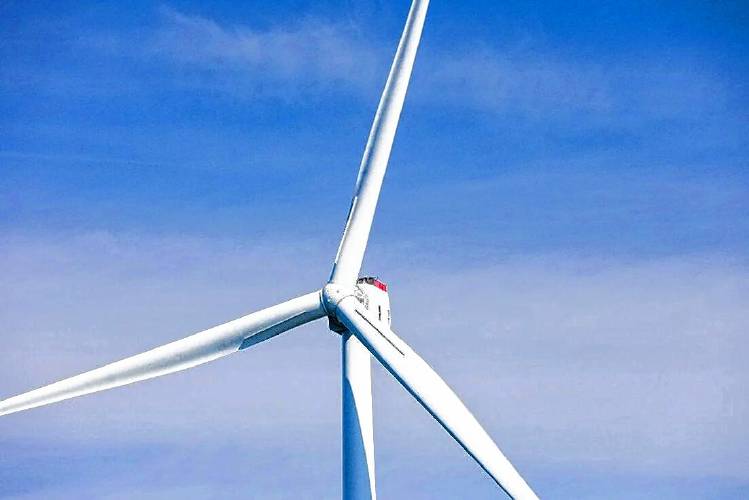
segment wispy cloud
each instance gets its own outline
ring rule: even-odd
[[[421,79],[426,90],[424,98],[434,102],[444,102],[454,106],[465,106],[494,112],[529,113],[535,118],[550,111],[587,112],[603,111],[611,107],[611,96],[605,82],[603,68],[590,64],[573,63],[550,58],[526,49],[499,49],[479,44],[475,44],[461,49],[447,50],[433,54],[431,60],[425,61]]]
[[[383,80],[396,44],[373,44],[372,37],[364,38],[360,28],[334,21],[307,18],[264,29],[253,29],[246,25],[227,26],[208,18],[188,14],[172,9],[161,9],[162,22],[146,44],[145,53],[164,59],[203,76],[202,83],[216,85],[227,91],[236,84],[235,93],[255,92],[272,84],[281,85],[270,92],[319,90],[322,86],[337,85],[343,90],[375,90]],[[542,51],[535,51],[525,46],[498,48],[477,42],[462,41],[451,47],[438,43],[436,49],[425,50],[419,61],[413,98],[424,103],[478,108],[494,112],[514,112],[529,113],[535,117],[549,111],[605,111],[612,106],[610,88],[606,83],[605,68],[591,64],[576,63],[546,56]]]
[[[535,121],[565,119],[584,120],[590,125],[618,125],[627,127],[647,121],[687,119],[701,113],[724,110],[728,92],[725,83],[709,73],[691,68],[692,62],[687,58],[679,62],[658,60],[650,56],[639,59],[605,63],[601,61],[562,57],[542,46],[490,47],[478,44],[455,50],[445,50],[424,61],[415,95],[432,104],[440,103],[459,108],[470,108],[492,113],[510,114],[518,119]]]
[[[234,84],[245,85],[244,92],[270,94],[276,96],[282,91],[309,90],[335,85],[366,87],[371,85],[379,58],[379,51],[364,40],[359,32],[351,26],[308,17],[283,25],[262,29],[254,29],[248,26],[224,26],[213,20],[198,16],[188,15],[173,9],[163,8],[161,12],[163,22],[147,43],[146,52],[154,56],[169,59],[189,71],[196,71],[204,80],[226,87],[218,82],[228,75],[238,79]]]

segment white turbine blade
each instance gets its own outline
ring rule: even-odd
[[[414,0],[411,7],[398,47],[373,123],[362,160],[349,213],[330,279],[330,282],[347,285],[354,283],[360,270],[388,161],[417,51],[428,6],[428,0]]]
[[[535,494],[463,403],[434,370],[391,330],[369,313],[357,299],[350,295],[338,302],[335,313],[337,317],[369,350],[386,368],[484,469],[508,495],[515,499],[538,499]]]
[[[320,292],[314,292],[262,310],[151,350],[10,398],[0,402],[0,416],[91,393],[121,386],[190,368],[246,348],[273,337],[283,332],[324,316],[325,312],[321,305]]]

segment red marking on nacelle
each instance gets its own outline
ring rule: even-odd
[[[372,285],[383,291],[387,292],[388,288],[386,284],[377,278],[375,277],[362,277],[357,280],[357,283],[364,283]]]

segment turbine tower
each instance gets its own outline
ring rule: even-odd
[[[321,289],[148,351],[10,398],[0,402],[0,415],[5,415],[71,398],[144,380],[190,368],[248,348],[298,326],[326,317],[331,330],[341,335],[342,382],[342,488],[344,500],[376,499],[372,406],[370,354],[376,358],[393,376],[444,428],[512,499],[538,499],[535,494],[459,398],[433,369],[390,329],[390,308],[387,286],[377,278],[358,277],[421,35],[429,0],[413,0],[367,142],[343,234],[329,280]]]

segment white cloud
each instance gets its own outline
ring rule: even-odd
[[[422,82],[427,90],[425,99],[435,102],[444,102],[454,106],[466,106],[493,112],[521,112],[537,119],[550,112],[599,112],[608,110],[611,105],[610,89],[605,85],[604,68],[593,64],[572,63],[547,56],[542,52],[528,50],[498,49],[479,44],[474,44],[434,54],[432,59],[424,62]]]
[[[254,29],[248,26],[224,26],[204,17],[187,15],[171,9],[162,9],[163,22],[153,35],[145,50],[154,56],[167,58],[189,70],[197,70],[195,77],[205,84],[214,85],[227,89],[236,84],[235,93],[268,94],[276,96],[280,93],[323,88],[335,85],[359,88],[369,88],[376,73],[379,51],[365,42],[357,31],[350,26],[311,18],[297,20],[289,24],[263,29]]]

